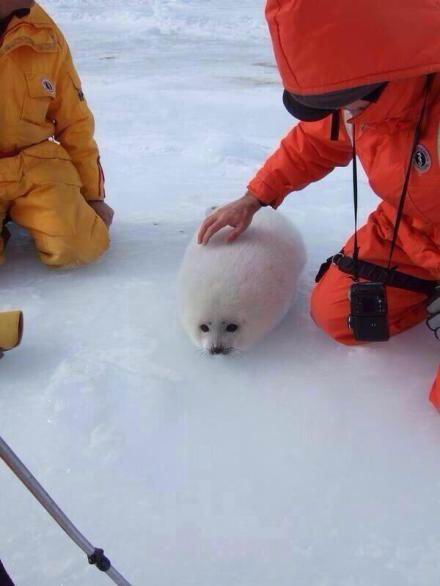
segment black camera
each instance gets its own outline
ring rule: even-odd
[[[389,332],[387,314],[387,305],[385,284],[381,283],[368,282],[366,283],[354,283],[350,288],[349,298],[350,302],[350,314],[348,320],[349,327],[353,332],[354,338],[358,341],[387,341],[389,338]]]

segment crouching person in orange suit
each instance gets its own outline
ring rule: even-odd
[[[0,102],[0,229],[6,217],[28,230],[34,240],[41,262],[54,267],[73,267],[89,263],[100,257],[109,247],[109,229],[114,211],[104,202],[104,180],[97,146],[94,140],[94,120],[88,106],[65,39],[56,25],[38,4],[30,0],[1,0],[0,5],[0,83],[2,98]],[[0,238],[0,263],[3,259],[4,243]]]
[[[354,280],[363,283],[374,281],[385,285],[388,312],[384,337],[402,332],[427,318],[427,301],[440,279],[440,47],[438,41],[440,14],[436,0],[422,0],[399,12],[386,3],[376,8],[367,0],[336,0],[319,3],[319,9],[307,0],[267,0],[266,11],[275,56],[284,87],[283,102],[289,113],[301,121],[287,135],[251,181],[243,197],[217,210],[204,221],[199,232],[199,243],[207,244],[212,235],[225,226],[233,226],[230,241],[238,237],[250,225],[253,215],[264,205],[279,206],[287,194],[298,191],[325,176],[338,166],[345,166],[358,157],[368,177],[370,186],[382,201],[357,234],[357,241],[351,237],[340,252],[325,264],[311,298],[311,313],[315,323],[336,341],[346,344],[357,344],[361,339],[349,325],[348,318],[351,310],[349,296]],[[439,373],[430,397],[440,407]],[[399,51],[394,50],[393,30],[399,33]],[[392,266],[389,262],[393,239]],[[370,270],[373,264],[374,279]]]

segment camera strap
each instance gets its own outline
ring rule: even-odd
[[[353,190],[354,212],[354,221],[355,225],[354,236],[353,267],[353,280],[358,283],[359,279],[359,257],[358,234],[358,184],[357,163],[356,140],[356,129],[354,124],[353,126],[353,162],[352,166],[353,176]]]
[[[398,231],[400,225],[407,193],[415,152],[419,141],[421,128],[425,114],[428,95],[433,82],[434,74],[430,74],[426,78],[425,82],[423,103],[415,129],[411,151],[407,167],[407,169],[398,208],[394,225],[394,230],[389,255],[387,268],[389,276],[394,269],[390,267],[397,239]]]
[[[386,270],[387,272],[387,277],[384,284],[388,284],[392,279],[392,275],[396,268],[391,267],[392,258],[395,248],[399,228],[401,221],[409,183],[414,155],[419,141],[421,128],[425,113],[429,91],[432,85],[433,79],[435,74],[431,74],[426,77],[424,88],[424,95],[423,102],[416,125],[413,138],[409,160],[407,166],[404,182],[395,219],[393,233]],[[353,193],[355,224],[354,240],[353,263],[352,274],[355,282],[359,281],[359,252],[357,232],[358,201],[357,161],[356,158],[356,128],[353,124]]]
[[[392,287],[423,294],[431,298],[439,283],[435,280],[429,280],[420,278],[395,270],[388,272],[387,268],[367,261],[358,259],[357,265],[358,277],[367,281],[381,283]],[[352,257],[346,256],[342,251],[328,258],[321,266],[315,278],[316,283],[320,282],[331,266],[334,265],[341,271],[353,277],[354,273],[354,261]]]
[[[427,297],[431,297],[436,289],[437,285],[437,281],[419,278],[396,270],[393,270],[390,274],[386,268],[376,264],[362,260],[358,260],[358,277],[370,282],[385,283],[389,286],[426,295]],[[341,252],[329,258],[329,266],[333,265],[337,266],[340,271],[350,275],[354,275],[354,263],[353,258],[346,256]]]

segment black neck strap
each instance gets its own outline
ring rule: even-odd
[[[425,79],[423,103],[420,112],[416,125],[413,138],[409,160],[407,166],[404,183],[401,194],[394,224],[393,235],[390,248],[387,266],[388,276],[392,273],[391,263],[397,239],[398,232],[401,221],[412,168],[414,155],[419,141],[421,128],[425,114],[428,94],[433,82],[434,74],[430,74]],[[357,164],[356,155],[356,128],[353,123],[353,193],[355,224],[353,262],[353,277],[356,282],[359,278],[359,265],[358,261],[359,255],[358,239],[357,234],[358,198]]]
[[[358,235],[358,179],[357,168],[356,135],[356,128],[354,123],[352,127],[353,135],[353,161],[352,165],[353,177],[353,190],[354,212],[355,231],[354,232],[353,271],[353,277],[356,282],[359,280],[359,265],[358,260],[359,256]]]
[[[392,240],[388,260],[387,269],[389,272],[392,270],[391,265],[393,255],[397,239],[398,231],[400,225],[407,193],[415,152],[419,141],[421,130],[426,108],[428,94],[433,82],[434,74],[430,74],[426,78],[425,82],[423,102],[415,130],[409,159],[408,163],[403,187],[395,220]]]

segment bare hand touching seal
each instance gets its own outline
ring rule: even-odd
[[[209,241],[211,237],[224,227],[230,225],[233,229],[225,240],[229,243],[233,241],[248,228],[252,221],[253,216],[261,207],[260,201],[248,191],[244,196],[216,210],[205,219],[200,228],[198,235],[198,244],[206,245]]]

